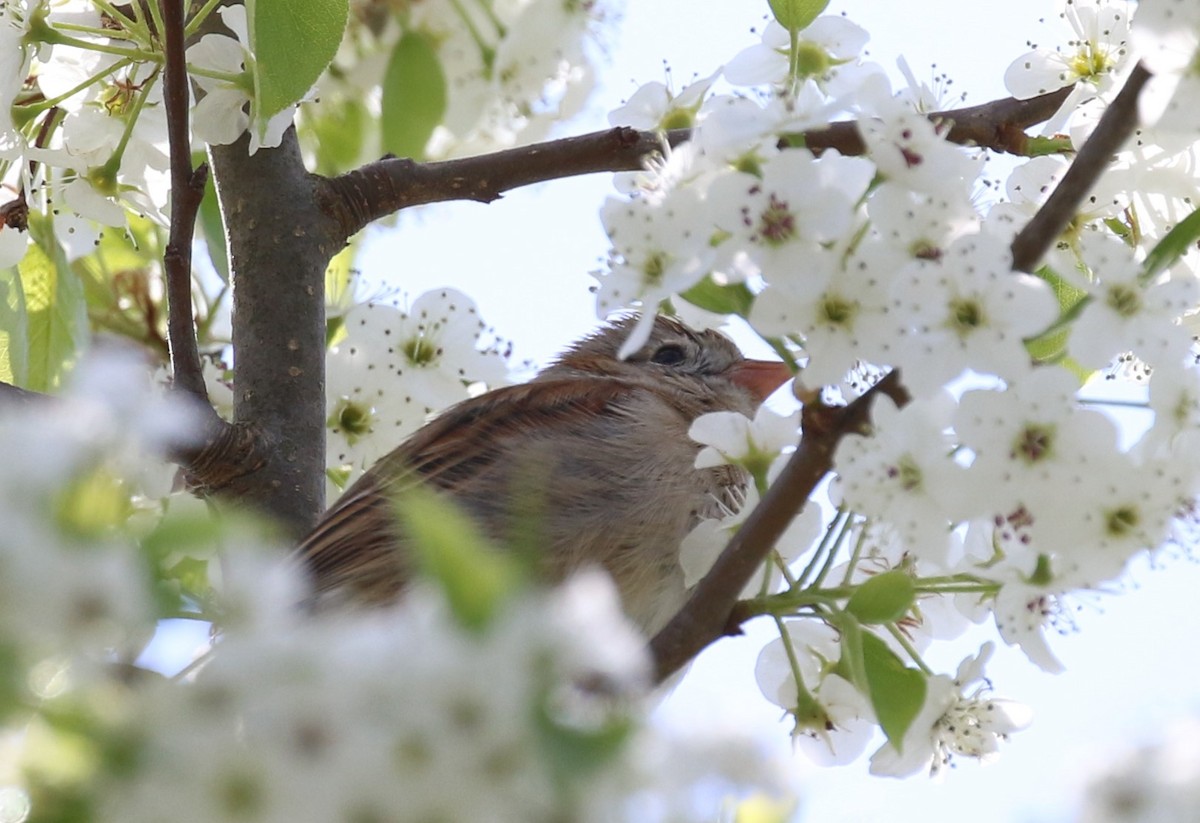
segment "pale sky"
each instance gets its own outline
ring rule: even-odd
[[[1151,570],[1142,565],[1123,596],[1080,598],[1075,618],[1079,631],[1051,641],[1068,672],[1047,676],[1002,643],[989,670],[998,694],[1030,704],[1035,717],[1032,729],[1016,735],[998,762],[984,767],[965,761],[937,785],[922,776],[902,781],[868,777],[865,762],[837,769],[816,769],[796,755],[794,765],[806,804],[800,819],[820,823],[844,821],[1047,821],[1068,819],[1079,785],[1122,748],[1153,738],[1181,714],[1200,711],[1195,684],[1195,592],[1200,591],[1200,568],[1193,560],[1172,559]],[[416,293],[438,286],[456,286],[475,297],[483,317],[515,342],[517,354],[541,362],[596,323],[588,272],[598,267],[607,249],[596,211],[612,189],[609,176],[597,175],[515,192],[493,205],[453,204],[403,216],[397,228],[375,233],[359,263],[367,278]],[[1028,49],[1027,41],[1055,43],[1057,5],[1046,0],[1014,0],[1001,4],[941,0],[901,3],[842,0],[829,10],[844,11],[872,34],[868,53],[890,70],[902,52],[919,80],[945,71],[970,105],[1005,95],[1002,76],[1010,62]],[[671,67],[677,88],[757,40],[749,30],[761,24],[767,0],[655,0],[630,3],[622,28],[610,39],[608,61],[600,70],[602,84],[585,115],[564,126],[560,134],[576,134],[606,127],[605,115],[645,81],[662,80],[664,59]],[[704,655],[661,711],[663,721],[684,726],[723,724],[752,731],[790,758],[787,729],[753,684],[753,663],[764,637],[727,641]],[[959,659],[996,633],[987,626],[969,641],[930,655],[931,662],[952,673]]]

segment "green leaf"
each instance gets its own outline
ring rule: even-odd
[[[323,99],[311,118],[306,116],[306,128],[316,143],[315,161],[317,173],[330,176],[345,172],[358,164],[364,148],[368,125],[372,120],[363,100],[345,98],[331,101]]]
[[[101,232],[97,245],[91,252],[72,261],[71,268],[82,284],[92,328],[114,333],[151,346],[157,340],[164,317],[159,311],[162,303],[154,301],[152,286],[162,251],[158,226],[143,218],[131,216],[128,230],[110,228]]]
[[[173,506],[155,523],[154,528],[139,539],[141,549],[154,563],[161,563],[179,555],[208,554],[220,545],[223,537],[236,536],[224,519],[218,519],[206,510],[195,506]]]
[[[1167,233],[1147,255],[1140,278],[1142,283],[1147,283],[1168,268],[1189,251],[1194,249],[1200,238],[1200,208],[1181,221]]]
[[[31,219],[30,228],[35,241],[18,267],[24,298],[27,325],[28,369],[24,388],[45,392],[57,387],[85,341],[87,336],[86,303],[81,282],[71,269],[48,223]]]
[[[360,246],[360,241],[356,235],[330,260],[325,273],[325,294],[327,308],[331,309],[331,314],[343,314],[351,309],[354,305],[353,285],[356,272],[354,265]]]
[[[301,100],[332,61],[341,42],[348,20],[348,0],[247,0],[247,17],[254,61],[251,67],[255,97],[254,113],[255,127],[261,136],[270,117]]]
[[[830,623],[840,634],[841,655],[835,667],[835,672],[852,684],[862,694],[869,695],[869,685],[866,674],[863,649],[863,631],[860,623],[853,615],[845,612],[831,616]]]
[[[223,282],[229,283],[229,272],[224,225],[215,188],[213,175],[210,173],[207,178],[198,216],[198,226],[203,237],[209,258],[216,272]],[[204,156],[193,157],[193,167],[204,161]]]
[[[453,612],[462,624],[472,630],[483,630],[521,586],[524,579],[516,559],[497,551],[479,531],[473,521],[446,498],[427,488],[417,485],[403,490],[396,500],[398,514],[411,541],[417,564],[426,575],[440,585]]]
[[[907,614],[915,601],[915,589],[912,578],[907,572],[898,569],[876,575],[858,587],[847,603],[846,609],[863,623],[872,624],[884,623],[897,621]]]
[[[164,579],[177,581],[182,591],[193,598],[207,597],[211,589],[209,578],[209,560],[200,558],[185,556],[165,570]]]
[[[132,510],[129,488],[123,482],[102,467],[74,477],[58,492],[55,502],[55,513],[58,526],[66,534],[83,541],[97,540],[111,533],[126,521]]]
[[[926,675],[915,669],[908,668],[883,640],[869,632],[864,632],[861,637],[864,667],[868,689],[867,695],[871,702],[880,725],[891,743],[900,751],[904,736],[924,704],[927,688]]]
[[[829,0],[769,0],[769,5],[777,21],[790,32],[797,32],[809,26],[825,9],[829,5]]]
[[[14,385],[26,385],[28,381],[28,329],[24,293],[19,268],[15,266],[0,271],[0,380]]]
[[[1056,137],[1030,136],[1026,138],[1023,156],[1032,158],[1047,155],[1065,154],[1075,151],[1074,146],[1069,137]]]
[[[756,794],[739,803],[736,807],[732,823],[784,823],[796,819],[799,803],[795,798],[781,798],[769,797],[763,794]]]
[[[718,284],[710,277],[706,277],[698,283],[679,295],[682,299],[704,310],[721,314],[736,314],[744,317],[748,314],[755,299],[755,295],[745,283],[722,285]]]
[[[447,85],[440,60],[431,40],[421,32],[409,31],[401,37],[391,56],[382,85],[381,115],[382,145],[385,151],[401,157],[423,159],[425,147],[435,127],[443,120],[447,104]]]
[[[634,729],[631,719],[624,717],[613,718],[595,728],[582,727],[561,722],[546,708],[551,699],[548,695],[539,702],[535,725],[538,740],[545,759],[558,779],[564,782],[584,778],[612,761],[626,745]]]
[[[1046,265],[1037,270],[1036,275],[1047,282],[1053,290],[1060,308],[1060,318],[1049,330],[1025,341],[1026,348],[1035,360],[1041,363],[1056,362],[1065,357],[1070,330],[1068,321],[1082,309],[1084,300],[1088,297],[1087,292],[1075,287]]]

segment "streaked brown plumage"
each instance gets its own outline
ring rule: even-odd
[[[649,632],[658,629],[682,602],[685,593],[678,558],[680,541],[699,520],[735,504],[747,478],[733,467],[696,470],[692,466],[699,447],[686,434],[695,417],[724,409],[751,415],[762,400],[790,376],[782,363],[746,360],[730,340],[713,331],[697,332],[665,316],[656,319],[648,344],[625,361],[616,355],[637,317],[626,317],[578,342],[529,383],[498,389],[450,408],[373,466],[333,505],[297,551],[309,571],[319,601],[344,599],[352,603],[377,604],[393,601],[404,588],[408,575],[404,538],[394,518],[389,493],[410,482],[425,482],[446,493],[475,518],[489,536],[502,544],[527,520],[531,505],[537,510],[538,565],[552,580],[588,563],[604,567],[616,580],[626,612]]]

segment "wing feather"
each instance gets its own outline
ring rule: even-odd
[[[605,415],[620,415],[622,403],[641,388],[614,379],[568,377],[501,388],[453,406],[372,467],[336,501],[296,550],[295,557],[308,569],[317,593],[347,587],[354,590],[356,599],[379,603],[396,597],[408,576],[393,508],[393,499],[414,483],[428,483],[452,494],[498,461],[506,459],[531,433],[545,436],[568,427],[593,424]]]

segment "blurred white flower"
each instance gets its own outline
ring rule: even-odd
[[[1091,776],[1082,798],[1082,808],[1075,820],[1079,823],[1184,823],[1200,817],[1200,723],[1194,715],[1172,719],[1153,735],[1151,742],[1136,744],[1124,751],[1115,752],[1108,750],[1094,753],[1095,761],[1085,765],[1084,771]]]

